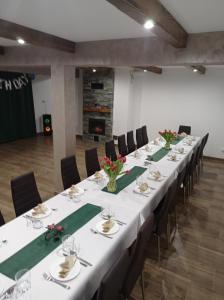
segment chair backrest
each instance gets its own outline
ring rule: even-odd
[[[137,129],[136,130],[136,136],[137,148],[141,148],[144,144],[143,144],[142,129],[143,128],[139,128]]]
[[[3,216],[0,210],[0,226],[4,225],[5,223]]]
[[[64,189],[68,189],[69,188],[74,184],[76,184],[80,182],[81,181],[79,173],[77,166],[76,159],[74,155],[61,159],[61,172]]]
[[[129,297],[134,287],[136,282],[144,268],[145,257],[146,257],[145,253],[146,247],[152,235],[154,223],[154,216],[152,213],[146,220],[141,227],[139,232],[138,235],[135,248],[135,251],[132,258],[131,263],[128,269],[122,290],[122,294],[127,298]]]
[[[177,188],[178,178],[176,178],[171,185],[168,190],[164,197],[159,205],[159,210],[155,209],[157,210],[155,217],[156,217],[156,233],[159,235],[161,235],[166,229],[168,222],[168,215],[171,210],[173,207],[175,199]]]
[[[136,150],[136,146],[135,144],[133,131],[129,131],[128,133],[127,131],[127,140],[128,152],[130,153]]]
[[[123,134],[124,135],[120,135],[118,138],[118,146],[119,154],[123,156],[126,156],[128,153],[128,149],[126,144],[125,135]]]
[[[143,143],[144,145],[148,144],[149,140],[148,139],[147,128],[145,124],[142,128],[142,133]]]
[[[93,148],[85,151],[85,159],[87,175],[88,177],[93,175],[96,171],[100,171],[100,165],[97,152],[97,148]]]
[[[11,180],[11,190],[13,202],[15,210],[16,216],[19,216],[24,213],[36,206],[40,203],[42,202],[41,199],[40,195],[38,191],[33,171],[25,174],[15,178]]]
[[[114,140],[109,140],[111,141],[107,141],[105,144],[105,152],[106,156],[112,160],[112,161],[116,161],[117,160],[117,156],[115,148]]]
[[[181,125],[179,127],[178,134],[185,133],[189,135],[191,134],[191,126]]]
[[[132,260],[131,261],[131,256],[129,255],[129,251],[127,248],[121,255],[117,261],[113,264],[111,268],[104,277],[102,281],[98,290],[97,296],[97,300],[124,300],[123,296],[121,293],[124,282],[125,277],[127,273],[129,266]]]

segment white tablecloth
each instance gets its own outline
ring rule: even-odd
[[[46,230],[45,228],[48,224],[57,223],[86,203],[90,203],[105,207],[110,206],[115,213],[116,218],[127,223],[127,225],[121,226],[119,231],[111,240],[99,235],[95,235],[90,231],[101,218],[99,214],[91,220],[87,224],[74,233],[75,240],[80,244],[81,248],[80,256],[91,262],[94,267],[81,267],[81,272],[78,277],[67,283],[71,286],[71,290],[66,290],[59,286],[53,283],[45,281],[42,276],[44,271],[49,271],[50,266],[58,256],[58,248],[51,253],[31,270],[31,288],[32,300],[46,300],[50,299],[59,300],[86,300],[91,299],[101,280],[106,273],[119,256],[122,250],[130,246],[136,238],[138,230],[143,222],[156,207],[159,203],[170,185],[177,175],[184,167],[191,156],[193,149],[197,146],[201,139],[197,137],[191,146],[184,145],[186,154],[182,155],[178,154],[179,161],[175,162],[167,160],[167,155],[158,162],[152,162],[161,173],[166,176],[162,182],[150,181],[150,186],[155,188],[148,197],[133,193],[135,181],[118,194],[116,195],[101,191],[102,186],[97,185],[96,183],[87,179],[81,182],[79,186],[88,190],[80,197],[80,202],[75,203],[64,196],[59,194],[45,202],[48,207],[53,208],[57,208],[57,211],[52,211],[51,215],[43,220],[44,226],[42,229],[34,229],[31,227],[27,227],[25,218],[21,216],[8,223],[0,228],[0,240],[7,239],[8,241],[7,245],[2,245],[0,249],[0,263],[6,259],[26,245]],[[136,158],[132,155],[127,156],[127,162],[124,169],[129,169],[134,166],[144,166],[145,159],[160,149],[161,146],[150,144],[151,151],[147,153],[144,146],[139,152],[141,158]],[[0,287],[4,287],[5,289],[15,282],[0,273]],[[185,140],[182,140],[176,147],[182,147]],[[142,176],[148,178],[148,169]]]

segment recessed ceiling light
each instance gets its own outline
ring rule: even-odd
[[[25,44],[25,40],[21,39],[23,38],[18,38],[17,41],[20,45],[24,45]]]
[[[197,72],[199,71],[195,68],[194,67],[193,72]]]
[[[92,70],[95,74],[96,70],[94,67]]]
[[[145,70],[144,68],[144,72],[147,72],[146,68]]]
[[[144,24],[144,28],[147,29],[152,29],[153,28],[155,24],[154,24],[153,20],[147,20]]]

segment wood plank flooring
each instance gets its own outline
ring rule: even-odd
[[[175,300],[224,300],[224,183],[224,163],[219,161],[205,160],[204,165],[204,170],[199,184],[195,185],[194,193],[191,197],[186,209],[184,209],[181,197],[178,207],[178,228],[172,245],[169,250],[162,249],[162,259],[159,266],[155,258],[148,257],[145,263],[145,288],[146,300],[156,300],[160,299]],[[10,185],[10,179],[33,169],[35,174],[39,191],[43,199],[48,199],[54,194],[53,179],[53,158],[52,139],[40,136],[36,138],[28,139],[0,145],[0,207],[7,222],[15,217],[11,198]],[[76,152],[78,165],[82,179],[86,177],[84,158],[84,149],[97,145],[100,158],[104,155],[104,147],[96,142],[82,141],[78,138]],[[138,300],[142,299],[138,282],[132,294],[132,299]]]

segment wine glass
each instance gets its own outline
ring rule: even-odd
[[[16,280],[15,292],[14,294],[16,299],[19,299],[20,297],[25,300],[25,299],[27,300],[31,299],[31,274],[29,270],[27,269],[22,269],[15,274],[15,282]]]
[[[69,234],[62,236],[62,248],[63,252],[67,255],[70,255],[71,252],[74,251],[75,247],[75,240],[73,236]]]

